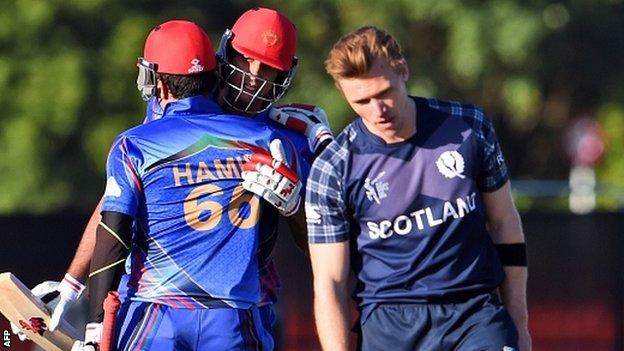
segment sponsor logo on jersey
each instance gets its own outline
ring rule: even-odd
[[[466,176],[462,174],[465,169],[465,164],[464,160],[462,156],[459,152],[453,150],[451,151],[446,151],[440,155],[437,161],[436,160],[436,165],[440,173],[446,177],[451,179],[457,177],[463,180]]]
[[[319,210],[318,206],[313,205],[306,203],[305,206],[306,219],[307,223],[316,224],[320,224],[321,222],[321,216],[318,211]]]
[[[385,175],[385,170],[378,175],[378,176],[373,179],[367,178],[365,180],[364,187],[366,191],[366,196],[369,201],[373,201],[379,204],[381,200],[387,197],[387,192],[389,189],[389,183],[380,181],[380,178]]]
[[[115,197],[120,197],[121,195],[121,189],[114,177],[113,178],[112,176],[107,179],[104,197],[110,196]]]
[[[427,228],[431,228],[439,225],[450,219],[457,219],[462,218],[476,209],[476,193],[474,192],[467,196],[458,198],[454,201],[445,201],[440,211],[437,214],[435,209],[431,207],[422,208],[409,213],[403,214],[391,219],[383,220],[379,222],[374,222],[370,221],[366,223],[369,230],[368,234],[371,239],[386,239],[390,237],[394,234],[405,235],[411,233],[415,227],[421,231]]]

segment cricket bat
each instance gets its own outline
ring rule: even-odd
[[[9,321],[21,327],[24,331],[28,338],[45,350],[56,351],[71,350],[74,341],[80,338],[80,333],[66,321],[62,320],[56,330],[53,332],[41,327],[49,325],[51,315],[49,310],[45,304],[38,298],[32,294],[30,290],[17,278],[12,274],[8,272],[0,274],[0,313],[6,317]]]

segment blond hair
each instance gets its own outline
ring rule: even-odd
[[[403,73],[406,67],[405,60],[401,54],[399,45],[393,37],[384,31],[372,26],[365,26],[345,35],[337,41],[331,50],[325,63],[326,70],[336,81],[341,78],[352,78],[367,74],[376,59],[381,59],[388,63],[395,72],[399,74]]]

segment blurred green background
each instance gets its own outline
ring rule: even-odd
[[[622,0],[532,1],[387,0],[203,1],[37,0],[0,0],[0,189],[0,214],[47,213],[63,210],[89,211],[103,192],[105,159],[110,143],[117,133],[142,121],[144,106],[135,85],[137,56],[141,55],[143,42],[150,28],[170,18],[192,19],[207,29],[216,46],[222,34],[246,8],[258,5],[280,9],[296,23],[300,38],[300,68],[294,85],[284,100],[320,104],[329,114],[333,130],[338,133],[354,116],[324,71],[323,62],[333,43],[343,34],[364,25],[377,25],[397,37],[411,68],[410,91],[416,95],[481,104],[495,125],[515,183],[530,179],[548,180],[555,190],[548,198],[520,189],[514,193],[522,210],[544,207],[566,209],[566,183],[571,166],[562,143],[570,122],[584,115],[600,123],[607,150],[595,169],[599,183],[598,207],[604,211],[624,208],[624,5]]]

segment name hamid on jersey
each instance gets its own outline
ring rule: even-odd
[[[205,161],[199,161],[196,165],[189,162],[182,164],[176,164],[171,167],[173,178],[176,186],[189,185],[198,184],[208,180],[221,179],[241,178],[242,166],[244,160],[241,156],[234,158],[227,158],[224,160],[216,159],[212,161],[210,167]],[[117,197],[121,196],[121,189],[115,179],[112,176],[107,179],[106,190],[104,196],[110,196]]]
[[[242,165],[245,160],[241,157],[234,158],[228,157],[225,161],[217,159],[213,160],[211,167],[205,162],[201,161],[194,165],[190,163],[180,164],[173,166],[172,170],[175,183],[176,186],[187,185],[185,184],[191,185],[201,183],[207,180],[229,178],[241,178]]]
[[[366,223],[369,230],[368,233],[371,239],[386,239],[390,237],[394,234],[405,235],[411,232],[416,227],[419,231],[437,226],[452,218],[455,219],[462,218],[476,209],[476,205],[475,201],[476,193],[473,193],[465,197],[458,198],[454,201],[445,201],[440,214],[436,212],[433,207],[428,207],[416,210],[408,214],[402,214],[390,220],[383,220],[379,222],[370,221]]]

